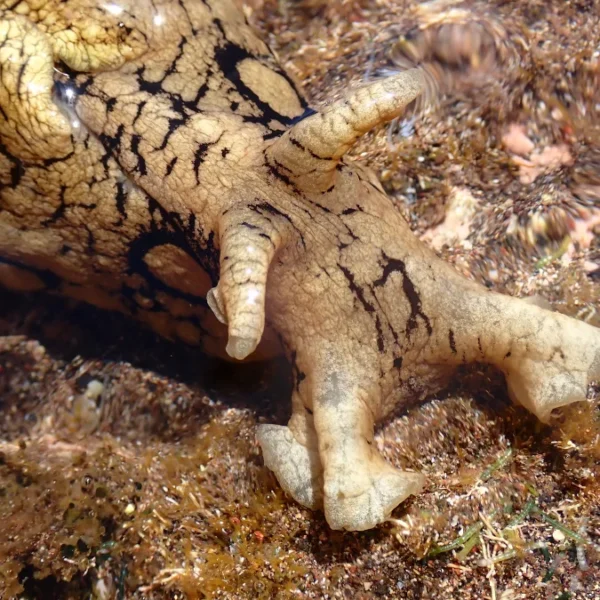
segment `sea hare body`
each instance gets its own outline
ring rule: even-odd
[[[373,425],[398,405],[426,391],[459,364],[477,361],[493,364],[505,374],[511,396],[545,422],[554,408],[585,399],[589,382],[600,377],[600,329],[495,292],[464,279],[415,238],[372,174],[358,165],[348,166],[342,157],[360,135],[376,125],[397,117],[424,89],[423,75],[417,68],[366,86],[319,112],[312,111],[285,72],[228,0],[121,1],[112,5],[85,0],[0,2],[0,284],[23,291],[44,289],[132,315],[167,337],[201,345],[209,352],[223,353],[239,360],[269,349],[264,337],[279,337],[294,367],[293,415],[288,426],[262,425],[257,433],[266,461],[285,490],[306,507],[323,508],[331,528],[362,530],[384,521],[396,505],[422,488],[421,475],[399,471],[384,461],[373,445]]]

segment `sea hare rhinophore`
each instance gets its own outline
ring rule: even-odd
[[[344,155],[362,133],[401,114],[424,88],[422,71],[415,69],[372,83],[317,112],[311,110],[288,76],[228,0],[121,0],[108,4],[91,0],[5,1],[0,2],[0,282],[10,288],[27,291],[44,289],[132,315],[168,338],[202,345],[207,352],[226,352],[237,360],[253,355],[264,337],[279,337],[294,367],[293,415],[288,426],[261,425],[257,434],[266,461],[288,494],[307,507],[322,508],[332,529],[364,530],[382,522],[399,502],[422,489],[422,476],[394,469],[373,446],[373,424],[409,398],[422,395],[456,366],[474,361],[493,364],[505,374],[511,396],[545,422],[554,408],[585,399],[588,382],[600,376],[600,330],[579,321],[491,291],[460,276],[414,236],[369,170],[344,162]]]

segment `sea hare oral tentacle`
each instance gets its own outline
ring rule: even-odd
[[[273,222],[262,217],[259,211],[253,211],[251,206],[234,207],[223,213],[219,222],[220,240],[220,279],[218,285],[208,292],[207,301],[217,318],[228,326],[228,342],[226,350],[231,357],[240,360],[244,359],[254,351],[261,339],[265,324],[265,294],[270,263],[282,242],[282,235]]]
[[[267,155],[274,161],[293,173],[292,177],[301,189],[309,191],[327,190],[331,185],[335,177],[335,168],[341,158],[361,136],[376,126],[392,120],[400,115],[410,103],[416,99],[425,89],[425,80],[423,72],[419,68],[414,68],[357,89],[347,97],[335,102],[296,124],[271,146]]]

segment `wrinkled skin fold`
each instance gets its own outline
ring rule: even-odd
[[[88,0],[0,2],[0,284],[19,291],[47,290],[131,315],[167,337],[238,359],[266,356],[282,345],[294,368],[293,414],[288,426],[261,425],[257,435],[266,461],[285,490],[302,505],[322,510],[333,529],[364,530],[385,520],[395,506],[424,487],[422,475],[395,469],[380,456],[373,443],[373,425],[396,407],[439,386],[457,365],[477,361],[493,364],[505,374],[511,397],[546,422],[555,408],[585,399],[589,382],[600,377],[600,329],[526,302],[492,292],[463,278],[415,238],[370,171],[344,162],[344,154],[364,132],[399,115],[422,91],[426,82],[417,68],[364,87],[317,113],[309,108],[294,83],[228,0],[126,0],[106,4]]]

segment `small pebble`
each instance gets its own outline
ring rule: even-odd
[[[96,400],[101,395],[104,389],[104,386],[102,382],[94,379],[89,382],[86,389],[85,394],[89,399]]]
[[[565,534],[561,531],[557,529],[553,529],[552,536],[555,542],[561,542],[565,540]]]

